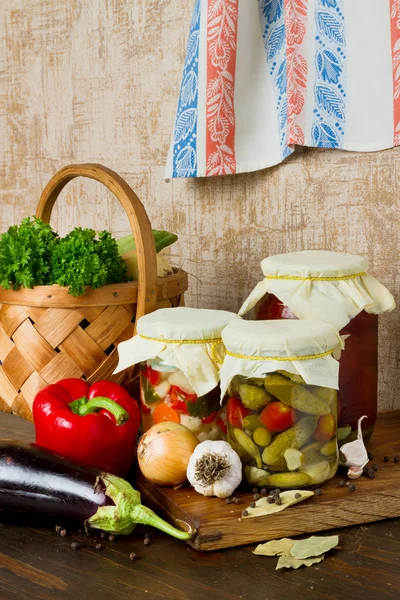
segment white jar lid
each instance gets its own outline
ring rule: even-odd
[[[366,258],[355,255],[322,250],[303,251],[267,257],[261,263],[264,279],[258,283],[241,307],[239,314],[243,315],[256,305],[256,303],[268,293],[273,294],[299,319],[320,319],[331,323],[340,330],[364,309],[367,313],[378,314],[395,309],[395,303],[392,294],[375,278],[366,272],[369,263]]]
[[[173,367],[182,371],[191,387],[199,397],[204,395],[216,387],[219,383],[219,371],[223,360],[224,352],[221,336],[223,330],[231,320],[242,320],[237,314],[225,311],[176,307],[177,308],[160,309],[140,318],[137,324],[137,334],[132,339],[122,342],[118,346],[119,361],[115,373],[134,365],[148,360],[157,361],[163,364],[164,368]]]
[[[339,362],[332,355],[339,356],[343,343],[338,331],[334,326],[326,322],[315,320],[302,321],[296,320],[243,321],[230,322],[223,332],[222,337],[226,352],[220,374],[221,380],[221,393],[225,393],[233,376],[259,377],[278,370],[285,370],[291,373],[301,375],[307,384],[338,389]]]
[[[345,253],[322,250],[307,250],[290,253],[270,256],[261,261],[261,267],[265,276],[287,276],[316,277],[320,278],[327,277],[342,277],[358,275],[363,275],[367,271],[369,264],[367,259],[361,256]]]
[[[237,314],[230,312],[220,310],[200,309],[185,307],[178,307],[174,308],[160,309],[139,318],[137,325],[137,330],[138,334],[158,340],[188,341],[214,339],[221,338],[222,331],[232,319],[241,320]]]

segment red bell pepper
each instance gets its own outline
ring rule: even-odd
[[[132,463],[137,435],[140,423],[140,409],[135,399],[130,396],[126,390],[116,383],[104,380],[90,385],[79,379],[72,378],[62,380],[43,389],[36,396],[33,403],[33,416],[36,433],[36,444],[84,466],[92,467],[124,477],[127,473]]]
[[[238,428],[242,427],[243,418],[250,414],[250,410],[245,407],[242,403],[240,399],[235,397],[229,397],[227,404],[227,420],[233,427]]]

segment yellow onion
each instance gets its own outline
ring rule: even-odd
[[[140,438],[137,452],[139,467],[146,479],[158,485],[165,486],[171,486],[183,483],[186,479],[186,472],[189,460],[195,448],[199,442],[196,436],[189,429],[184,426],[174,422],[163,422],[153,426]]]

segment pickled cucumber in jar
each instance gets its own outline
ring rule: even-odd
[[[338,463],[337,420],[338,361],[334,357],[334,350],[343,346],[338,330],[324,321],[303,321],[299,320],[254,322],[242,320],[229,323],[222,333],[222,338],[226,351],[224,363],[221,368],[221,383],[224,390],[228,389],[227,410],[227,439],[238,452],[244,465],[244,475],[251,485],[289,489],[320,484],[334,476]]]

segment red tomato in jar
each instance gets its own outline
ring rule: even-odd
[[[223,419],[220,417],[218,417],[216,422],[217,424],[217,425],[226,436],[227,433],[227,426]]]
[[[243,418],[250,414],[250,410],[247,409],[242,403],[240,399],[233,397],[229,397],[227,404],[227,419],[230,424],[234,427],[241,428],[242,424]]]
[[[322,416],[318,419],[317,427],[313,435],[313,438],[318,441],[327,441],[331,440],[334,436],[336,431],[336,425],[335,418],[330,413],[326,415]]]
[[[296,413],[293,408],[279,401],[273,401],[268,404],[265,409],[261,412],[260,417],[261,423],[271,432],[278,432],[283,431],[292,426],[296,420]]]
[[[205,417],[202,418],[202,423],[205,424],[211,424],[214,420],[217,414],[216,410],[215,412],[213,412],[209,415]]]
[[[188,415],[187,402],[194,402],[197,398],[196,394],[187,394],[177,386],[172,385],[169,393],[173,409],[179,410]]]
[[[161,373],[157,371],[152,369],[150,366],[146,366],[142,372],[143,376],[146,377],[152,386],[154,386],[158,385],[161,381]]]

